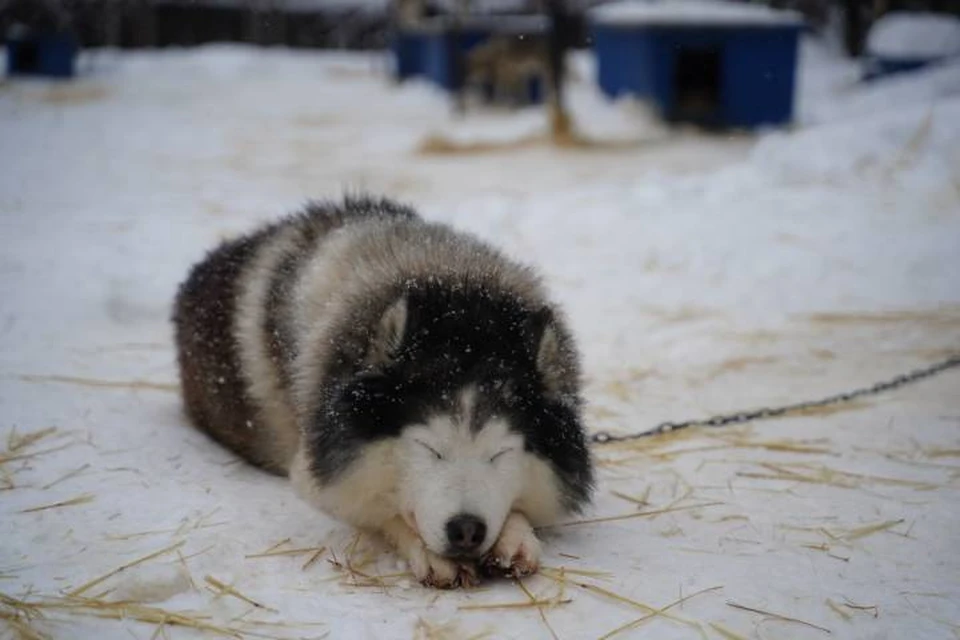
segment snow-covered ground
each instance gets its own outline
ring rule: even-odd
[[[523,583],[496,582],[471,592],[434,592],[413,585],[392,556],[298,501],[284,482],[250,469],[188,427],[180,411],[168,315],[175,287],[193,261],[219,240],[289,211],[310,197],[336,197],[347,188],[364,188],[408,200],[429,216],[475,232],[541,268],[570,317],[584,353],[591,429],[642,430],[657,422],[804,399],[858,387],[944,357],[960,348],[960,65],[863,87],[853,85],[857,67],[808,42],[802,56],[797,127],[758,135],[711,136],[663,129],[634,103],[605,104],[591,87],[589,58],[578,58],[571,98],[578,124],[598,143],[588,148],[553,149],[536,136],[544,126],[541,112],[473,114],[457,120],[436,91],[418,84],[396,87],[385,79],[383,57],[221,47],[157,53],[95,53],[84,61],[85,77],[69,84],[19,80],[0,84],[0,429],[0,616],[0,635],[31,638],[24,625],[55,638],[214,637],[216,628],[249,638],[599,638],[634,620],[617,638],[956,638],[960,624],[960,371],[836,411],[596,450],[602,480],[591,518],[622,517],[546,530],[546,572]],[[462,153],[437,153],[437,137],[464,144]],[[25,611],[9,597],[43,605]]]

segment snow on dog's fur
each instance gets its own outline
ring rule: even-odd
[[[579,371],[575,347],[558,309],[548,301],[538,277],[479,240],[445,226],[425,222],[410,209],[389,201],[360,198],[338,204],[312,204],[302,213],[217,248],[193,269],[178,293],[174,314],[182,388],[187,413],[197,426],[257,466],[289,477],[300,495],[325,512],[355,526],[382,534],[407,559],[418,580],[441,588],[475,583],[479,568],[518,576],[536,571],[541,547],[532,528],[582,510],[591,495],[593,473],[580,419]]]

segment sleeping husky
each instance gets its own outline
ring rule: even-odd
[[[276,474],[288,475],[299,495],[326,513],[362,529],[379,533],[397,549],[422,584],[446,588],[476,584],[480,572],[522,576],[537,570],[541,545],[532,529],[583,509],[592,495],[593,470],[581,423],[578,358],[569,330],[535,274],[474,237],[422,220],[413,210],[390,201],[363,197],[307,206],[303,212],[218,247],[194,267],[177,294],[174,317],[182,391],[187,414],[196,426],[252,463]]]

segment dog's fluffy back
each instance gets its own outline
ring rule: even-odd
[[[254,464],[276,473],[286,473],[299,447],[307,447],[318,480],[331,480],[349,464],[364,441],[395,435],[383,419],[361,433],[341,418],[357,408],[344,406],[338,394],[352,380],[384,364],[398,339],[391,327],[403,327],[418,314],[449,315],[456,320],[441,326],[458,335],[456,342],[438,343],[434,347],[497,352],[505,358],[532,358],[542,375],[537,382],[556,408],[557,425],[535,424],[527,434],[528,448],[554,464],[570,508],[575,510],[589,495],[592,475],[579,421],[579,373],[575,347],[558,310],[550,304],[536,274],[473,237],[420,219],[411,209],[386,200],[355,198],[336,204],[311,204],[304,212],[217,248],[193,269],[177,295],[174,318],[184,400],[189,417],[200,428]],[[477,358],[459,352],[460,361],[442,375],[476,362]],[[485,315],[489,330],[483,330],[478,319]]]
[[[280,319],[288,316],[291,306],[290,289],[298,273],[330,233],[348,224],[381,220],[417,220],[413,210],[389,201],[364,198],[347,198],[343,204],[310,203],[304,211],[247,235],[221,244],[194,266],[176,294],[173,316],[181,385],[186,413],[196,426],[255,465],[275,473],[284,474],[290,457],[289,441],[297,426],[272,415],[278,407],[260,405],[265,398],[260,388],[266,383],[279,388],[289,385],[295,348],[292,334]],[[266,356],[276,368],[264,378],[261,366],[249,371],[243,360],[251,360],[254,351]],[[270,406],[280,399],[271,397]]]

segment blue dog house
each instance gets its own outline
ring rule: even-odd
[[[755,5],[694,0],[629,1],[603,5],[591,12],[590,19],[598,70],[598,81],[603,92],[613,98],[630,95],[651,101],[666,120],[674,122],[692,122],[705,126],[747,128],[788,123],[792,119],[799,34],[804,24],[797,14]]]
[[[403,80],[414,77],[425,77],[444,89],[451,90],[458,88],[458,80],[455,67],[455,52],[465,53],[489,37],[491,30],[479,28],[475,25],[463,24],[456,30],[451,21],[443,16],[424,20],[421,24],[399,30],[394,34],[392,48],[396,64],[395,72],[398,79]]]
[[[458,55],[465,54],[494,35],[503,35],[519,37],[542,37],[547,31],[547,20],[537,16],[468,16],[461,20],[458,27],[449,15],[422,19],[418,24],[399,28],[393,34],[391,46],[395,61],[395,75],[399,81],[415,77],[424,77],[448,91],[459,89],[462,81],[456,67]]]
[[[36,75],[63,78],[73,77],[75,71],[75,62],[78,50],[77,42],[70,34],[59,32],[36,32],[28,30],[23,30],[8,36],[6,44],[8,75]]]

